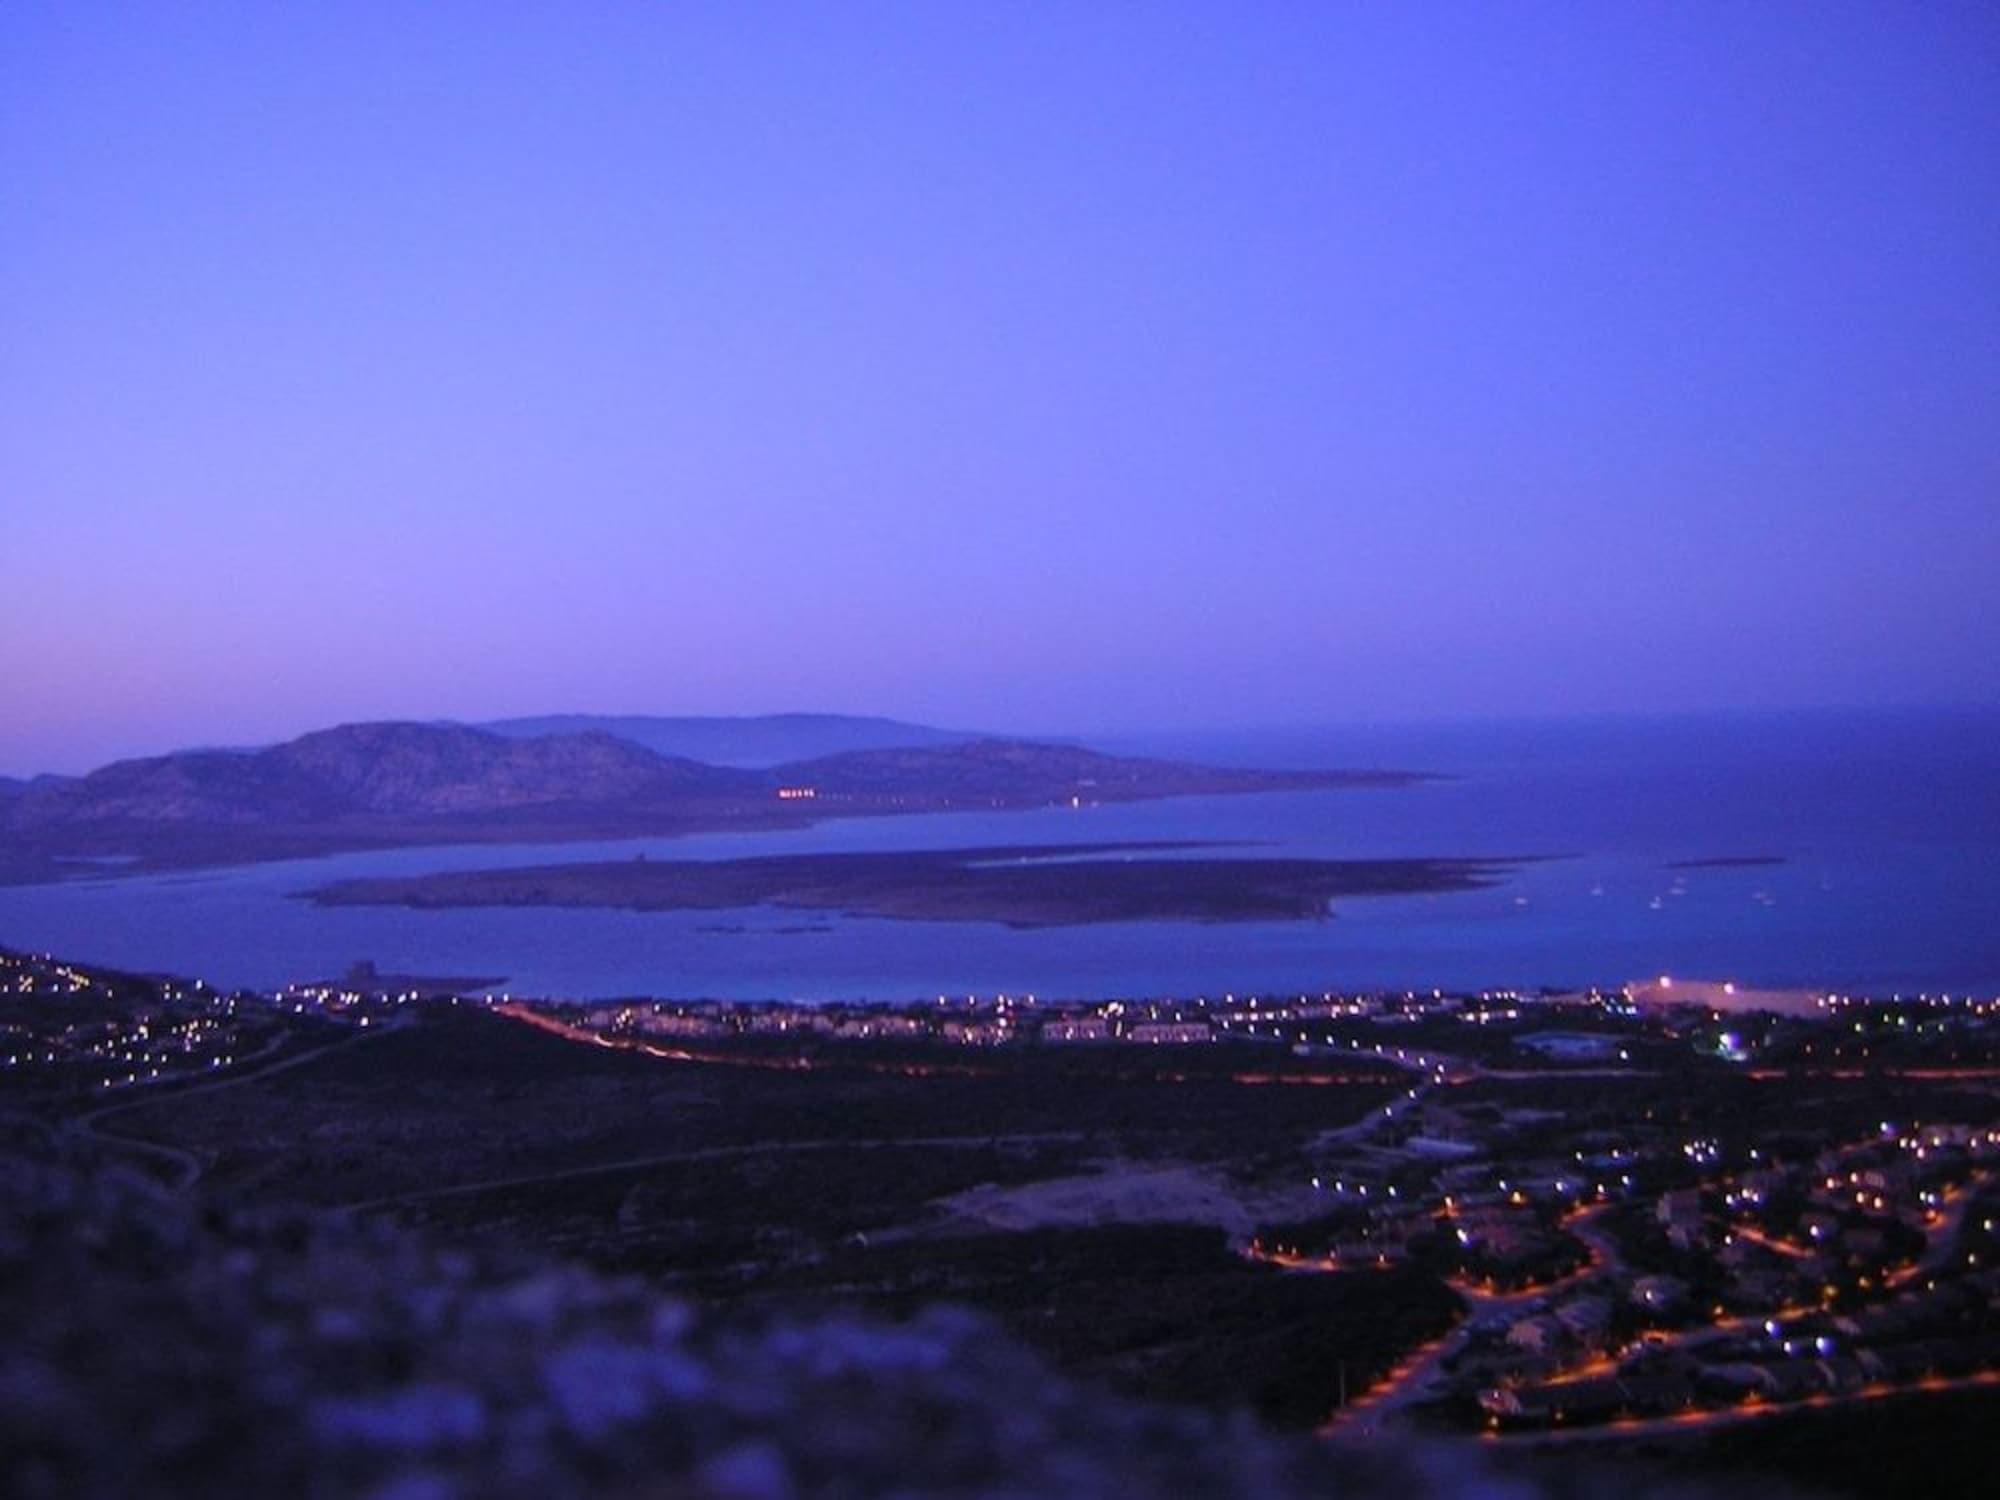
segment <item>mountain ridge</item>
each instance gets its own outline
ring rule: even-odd
[[[667,755],[679,755],[713,764],[743,767],[766,767],[848,751],[943,745],[991,736],[876,716],[807,712],[739,716],[552,714],[478,722],[471,726],[517,739],[598,730]]]
[[[1394,772],[1244,770],[1104,754],[1079,745],[992,738],[840,752],[763,767],[734,767],[664,754],[600,730],[516,738],[468,725],[388,721],[335,726],[257,750],[194,750],[117,761],[75,779],[36,782],[0,798],[0,880],[19,882],[75,875],[84,863],[99,876],[113,859],[126,871],[303,857],[340,850],[446,843],[587,841],[704,831],[799,826],[817,817],[991,809],[1361,785],[1400,785],[1418,778]]]
[[[336,726],[257,750],[192,750],[121,760],[55,786],[23,790],[10,808],[9,821],[16,827],[67,821],[129,818],[147,821],[303,822],[353,816],[442,817],[561,802],[589,804],[684,795],[739,795],[763,789],[765,778],[658,753],[607,734],[591,733],[511,739],[469,726],[382,721]]]

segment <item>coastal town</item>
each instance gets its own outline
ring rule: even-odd
[[[1323,1129],[1235,1127],[1214,1168],[1249,1216],[1223,1217],[1230,1252],[1246,1267],[1305,1281],[1417,1276],[1446,1290],[1451,1308],[1428,1338],[1348,1368],[1319,1394],[1321,1432],[1360,1443],[1406,1427],[1508,1447],[1692,1433],[1800,1411],[2000,1384],[2000,1004],[1962,996],[1855,997],[1656,978],[1579,992],[1406,992],[1063,1001],[1029,995],[950,997],[899,1005],[529,999],[357,966],[342,978],[261,994],[100,971],[47,956],[0,954],[0,1060],[11,1095],[85,1127],[114,1112],[298,1065],[350,1039],[411,1028],[442,1012],[466,1012],[561,1043],[705,1073],[774,1068],[839,1077],[1105,1079],[1361,1101]],[[198,1151],[125,1137],[126,1144],[199,1170]],[[1067,1184],[1108,1179],[1066,1155]],[[1137,1213],[1140,1222],[1172,1221],[1172,1208]]]
[[[1740,1419],[1785,1408],[2000,1381],[2000,1018],[1993,1003],[1940,995],[1877,1002],[1674,984],[1668,976],[1639,985],[1574,994],[1403,994],[1050,1004],[1029,997],[950,1001],[906,1009],[643,1004],[581,1007],[565,1025],[600,1042],[654,1049],[803,1034],[843,1042],[921,1042],[960,1047],[1261,1047],[1281,1055],[1301,1083],[1349,1056],[1394,1065],[1410,1085],[1397,1099],[1317,1144],[1310,1183],[1323,1212],[1263,1228],[1241,1249],[1249,1258],[1311,1275],[1414,1265],[1442,1276],[1466,1307],[1456,1328],[1382,1384],[1329,1413],[1328,1432],[1377,1427],[1387,1410],[1422,1404],[1432,1423],[1474,1428],[1495,1439]],[[1853,1108],[1809,1121],[1718,1094],[1708,1114],[1693,1097],[1671,1105],[1656,1086],[1696,1058],[1752,1084],[1831,1078],[1852,1085]],[[1935,1097],[1919,1116],[1876,1119],[1868,1083],[1928,1083]]]

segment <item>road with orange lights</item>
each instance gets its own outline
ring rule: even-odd
[[[1599,1205],[1573,1213],[1561,1226],[1584,1244],[1590,1256],[1585,1265],[1555,1282],[1511,1292],[1494,1292],[1457,1279],[1447,1283],[1469,1305],[1463,1319],[1446,1334],[1412,1351],[1357,1399],[1334,1411],[1319,1430],[1319,1435],[1368,1442],[1381,1436],[1388,1421],[1402,1409],[1422,1398],[1440,1366],[1464,1347],[1493,1314],[1529,1307],[1599,1273],[1623,1268],[1617,1246],[1597,1229],[1596,1222],[1609,1205]],[[1296,1269],[1326,1271],[1326,1263],[1290,1258]],[[1286,1259],[1266,1254],[1260,1258],[1286,1265]]]
[[[1802,1400],[1786,1402],[1754,1401],[1728,1407],[1693,1409],[1653,1418],[1621,1418],[1614,1421],[1567,1428],[1481,1433],[1480,1440],[1486,1444],[1530,1447],[1687,1434],[1785,1415],[1834,1408],[1899,1397],[2000,1386],[2000,1371],[1984,1371],[1964,1377],[1935,1377],[1907,1385],[1873,1385],[1845,1394],[1822,1393]]]
[[[631,1052],[671,1062],[798,1072],[824,1068],[902,1077],[993,1077],[1006,1071],[1000,1066],[969,1061],[926,1061],[864,1057],[848,1054],[822,1061],[796,1054],[761,1054],[720,1047],[701,1047],[634,1037],[613,1036],[559,1019],[530,1005],[514,1002],[494,1006],[492,1012],[575,1043]],[[1396,1080],[1383,1074],[1292,1070],[1203,1073],[1147,1070],[1147,1081],[1165,1083],[1204,1083],[1227,1082],[1245,1086],[1392,1086]],[[1394,1061],[1363,1053],[1362,1061]]]

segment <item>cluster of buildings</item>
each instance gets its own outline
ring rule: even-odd
[[[1333,1042],[1402,1062],[1414,1087],[1358,1127],[1333,1131],[1308,1157],[1317,1213],[1260,1229],[1248,1254],[1299,1271],[1358,1271],[1410,1263],[1444,1277],[1465,1301],[1467,1317],[1420,1371],[1421,1389],[1394,1398],[1431,1400],[1491,1432],[1658,1419],[1693,1425],[1757,1407],[1873,1396],[1918,1385],[2000,1382],[2000,1038],[1991,1004],[1947,997],[1884,1004],[1829,997],[1806,1013],[1591,996],[1478,998],[1370,1013],[1366,1023],[1421,1044],[1365,1043],[1350,1027]],[[1930,1099],[1937,1116],[1919,1121],[1862,1116],[1870,1101]],[[1758,1097],[1801,1101],[1799,1112],[1746,1106]]]
[[[1430,993],[1348,994],[1085,1001],[1045,1001],[1032,996],[942,997],[924,1004],[635,1000],[555,1006],[568,1019],[602,1033],[713,1041],[742,1037],[821,1037],[845,1041],[936,1041],[981,1046],[1021,1043],[1055,1046],[1115,1045],[1196,1046],[1234,1042],[1290,1045],[1304,1055],[1336,1045],[1327,1023],[1362,1021],[1386,1027],[1445,1017],[1474,1025],[1517,1020],[1525,997],[1510,991],[1470,995]]]
[[[91,993],[98,986],[95,977],[80,967],[43,955],[19,954],[0,951],[0,997],[33,998],[74,997]]]
[[[1816,1152],[1800,1153],[1797,1130],[1766,1147],[1724,1147],[1710,1138],[1682,1142],[1678,1169],[1670,1156],[1641,1157],[1640,1179],[1693,1178],[1656,1192],[1632,1193],[1579,1215],[1594,1220],[1592,1267],[1529,1308],[1495,1319],[1468,1339],[1453,1386],[1495,1430],[1675,1416],[1691,1423],[1758,1405],[1881,1394],[1922,1384],[2000,1382],[2000,1130],[1989,1123],[1942,1120],[1904,1127],[1888,1121],[1858,1140],[1828,1140]]]
[[[212,990],[199,983],[154,982],[104,974],[42,955],[0,952],[0,998],[29,1003],[0,1007],[0,1071],[12,1087],[39,1093],[95,1093],[184,1078],[225,1068],[270,1038],[274,1027],[267,1009]]]
[[[1327,1058],[1358,1058],[1378,1092],[1368,1114],[1303,1142],[1302,1217],[1262,1227],[1244,1249],[1251,1258],[1302,1271],[1430,1270],[1458,1291],[1467,1315],[1423,1368],[1426,1396],[1489,1432],[1662,1419],[1691,1424],[1804,1401],[1856,1399],[1922,1385],[2000,1382],[2000,1007],[1950,996],[1883,1004],[1834,995],[1781,997],[1670,981],[1558,994],[1415,992],[1053,1002],[1007,995],[903,1005],[644,1000],[517,1005],[358,967],[343,979],[263,995],[223,995],[200,984],[109,975],[47,957],[1,952],[0,1068],[14,1082],[83,1094],[217,1071],[280,1046],[295,1015],[364,1027],[448,993],[585,1042],[636,1045],[701,1060],[795,1044],[922,1049],[1206,1049],[1237,1077],[1306,1074]],[[1869,1111],[1870,1101],[1927,1100],[1922,1119]],[[1804,1103],[1795,1111],[1746,1106],[1752,1097]],[[1663,1107],[1633,1107],[1637,1086]]]
[[[1808,1122],[1764,1146],[1678,1133],[1666,1124],[1578,1117],[1562,1151],[1546,1135],[1546,1110],[1466,1111],[1432,1088],[1421,1101],[1345,1136],[1314,1164],[1324,1215],[1260,1231],[1247,1253],[1294,1269],[1359,1271],[1412,1263],[1446,1277],[1468,1308],[1422,1395],[1493,1432],[1663,1418],[1694,1424],[1761,1405],[1879,1395],[1920,1385],[2000,1383],[2000,1127],[1985,1121],[1883,1122],[1862,1137],[1797,1149]],[[1543,1137],[1541,1153],[1520,1152],[1524,1133]]]

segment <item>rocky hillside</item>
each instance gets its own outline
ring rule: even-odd
[[[334,787],[356,811],[394,815],[441,815],[562,801],[598,805],[758,793],[767,785],[763,778],[678,757],[668,757],[598,731],[514,740],[464,726],[355,725],[308,735],[267,753],[323,785]]]
[[[259,751],[191,751],[114,763],[77,780],[23,791],[10,802],[8,821],[17,830],[103,822],[303,825],[356,817],[433,818],[508,811],[552,804],[592,806],[650,804],[680,799],[757,794],[766,784],[759,776],[658,755],[610,735],[591,733],[517,740],[461,726],[381,723],[341,726]]]

